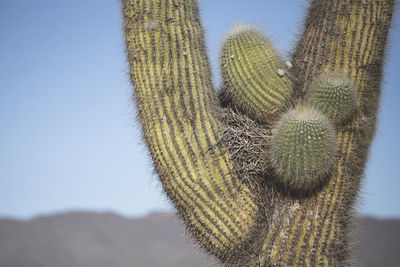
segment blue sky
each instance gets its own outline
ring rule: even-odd
[[[71,210],[112,211],[129,216],[138,216],[154,211],[167,211],[171,209],[153,172],[151,162],[141,139],[140,128],[135,118],[135,106],[130,100],[131,92],[124,50],[119,4],[118,0],[71,0],[67,1],[45,0],[1,0],[0,8],[0,217],[30,218],[38,215]],[[400,173],[398,169],[400,145],[399,137],[400,91],[400,44],[399,19],[392,32],[387,60],[377,135],[372,148],[363,188],[362,203],[357,209],[363,214],[385,217],[400,217]],[[285,55],[293,47],[303,16],[304,2],[294,0],[278,1],[200,0],[202,19],[207,35],[207,43],[217,85],[218,81],[218,54],[222,36],[237,22],[256,24],[268,32],[275,44]]]

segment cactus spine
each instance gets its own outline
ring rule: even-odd
[[[122,5],[127,51],[138,110],[144,136],[166,194],[173,202],[189,233],[194,236],[198,243],[227,266],[344,266],[349,258],[348,225],[363,172],[369,145],[374,134],[377,106],[378,108],[384,50],[393,10],[394,0],[313,0],[310,4],[304,30],[292,57],[293,66],[290,76],[284,76],[287,71],[264,38],[257,32],[245,30],[230,36],[225,45],[226,52],[221,56],[226,96],[224,103],[227,108],[221,108],[217,94],[213,89],[196,0],[123,0]],[[319,181],[321,177],[314,167],[292,172],[290,163],[286,171],[276,172],[281,166],[277,159],[272,170],[269,163],[278,140],[287,133],[283,129],[289,118],[300,118],[302,103],[311,104],[332,119],[342,121],[329,126],[324,119],[314,125],[311,117],[303,121],[312,130],[330,133],[329,127],[334,127],[337,156],[332,162],[314,158],[314,153],[331,154],[329,149],[317,150],[322,146],[330,147],[329,140],[333,134],[324,134],[323,142],[311,144],[312,149],[298,150],[313,159],[295,159],[296,164],[326,166],[326,177],[322,187],[307,195],[301,194],[312,184],[304,181]],[[335,73],[349,78],[356,92],[352,117],[347,115],[348,108],[321,105],[320,95],[307,93],[313,88],[312,81],[322,73]],[[284,173],[294,175],[298,182],[290,194],[275,183]],[[275,117],[263,116],[275,106],[279,106]],[[342,93],[326,94],[333,104]],[[285,111],[285,106],[294,105],[294,110]],[[241,112],[234,112],[231,107]]]
[[[284,114],[272,130],[271,151],[270,160],[280,179],[284,185],[293,191],[310,191],[319,186],[325,179],[335,159],[335,134],[333,128],[327,118],[317,110],[311,107],[304,105],[300,105]]]

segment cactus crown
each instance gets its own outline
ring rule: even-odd
[[[357,93],[350,79],[341,74],[324,73],[317,78],[310,86],[308,93],[308,97],[311,103],[335,122],[343,122],[351,116],[356,108],[356,97]]]
[[[278,175],[287,187],[294,190],[306,191],[316,188],[325,178],[335,160],[335,134],[333,128],[327,118],[317,110],[312,107],[305,105],[299,105],[293,109],[285,112],[272,131],[271,150],[270,161]]]
[[[223,101],[231,104],[244,114],[255,120],[262,122],[267,120],[268,114],[272,107],[281,107],[292,94],[292,82],[289,74],[288,69],[265,35],[256,26],[238,24],[225,36],[221,52],[221,63],[222,75],[225,85],[222,94]]]

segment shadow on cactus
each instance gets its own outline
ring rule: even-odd
[[[165,192],[174,204],[188,231],[202,247],[217,258],[226,266],[345,266],[351,257],[348,237],[349,225],[368,153],[368,148],[374,135],[379,96],[385,45],[393,11],[394,0],[355,1],[351,0],[315,0],[310,3],[303,33],[292,55],[292,63],[283,62],[266,37],[254,27],[237,26],[226,36],[221,52],[221,65],[224,88],[219,94],[213,88],[196,0],[122,0],[122,7],[127,51],[138,114],[143,130],[143,134]]]

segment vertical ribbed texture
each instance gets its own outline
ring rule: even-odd
[[[253,197],[248,188],[239,183],[232,170],[232,166],[225,147],[219,142],[222,132],[221,124],[216,117],[216,101],[210,77],[210,71],[205,53],[203,34],[195,1],[187,0],[183,1],[173,0],[132,0],[123,2],[123,9],[128,57],[131,69],[131,78],[134,86],[139,118],[143,128],[143,133],[166,193],[173,201],[191,233],[195,235],[198,241],[210,251],[222,258],[246,239],[254,223],[254,219],[258,208],[253,202]]]
[[[244,35],[240,38],[231,38],[232,42],[227,45],[222,59],[227,66],[224,80],[237,100],[230,99],[230,105],[242,109],[244,114],[264,123],[256,123],[241,114],[225,112],[219,107],[216,95],[212,88],[211,75],[205,51],[203,31],[200,25],[196,0],[123,0],[123,12],[127,50],[138,113],[144,136],[166,194],[174,203],[188,230],[206,250],[215,255],[227,266],[344,266],[349,258],[348,225],[364,168],[370,143],[374,135],[376,116],[379,101],[384,51],[395,0],[313,0],[310,5],[304,31],[293,55],[293,88],[288,78],[275,71],[279,66],[270,47],[263,38],[255,35]],[[357,91],[357,99],[354,113],[350,118],[335,125],[337,158],[323,187],[309,195],[291,194],[274,184],[263,149],[268,149],[270,126],[262,121],[264,111],[285,103],[293,90],[292,103],[304,103],[310,83],[322,73],[335,73],[349,78]],[[226,138],[226,134],[233,134],[233,139]],[[254,131],[246,129],[251,125]]]
[[[247,26],[236,26],[226,37],[223,45],[221,57],[221,67],[224,84],[224,88],[222,95],[224,102],[229,102],[244,114],[255,120],[263,122],[267,117],[272,107],[280,107],[291,95],[293,90],[291,81],[289,77],[288,70],[279,56],[267,39],[261,32],[253,27]]]
[[[291,212],[284,215],[278,208],[274,214],[283,214],[272,220],[261,254],[264,265],[291,266],[343,266],[349,257],[349,246],[347,238],[348,225],[364,168],[370,142],[373,137],[380,90],[384,50],[393,10],[394,0],[350,0],[319,1],[315,0],[311,3],[303,35],[294,53],[293,60],[294,70],[297,75],[296,93],[298,97],[303,97],[312,80],[323,72],[339,73],[349,77],[355,86],[358,95],[357,112],[352,120],[337,128],[337,142],[339,158],[326,187],[314,197],[298,200],[283,201],[284,205],[288,205]]]

